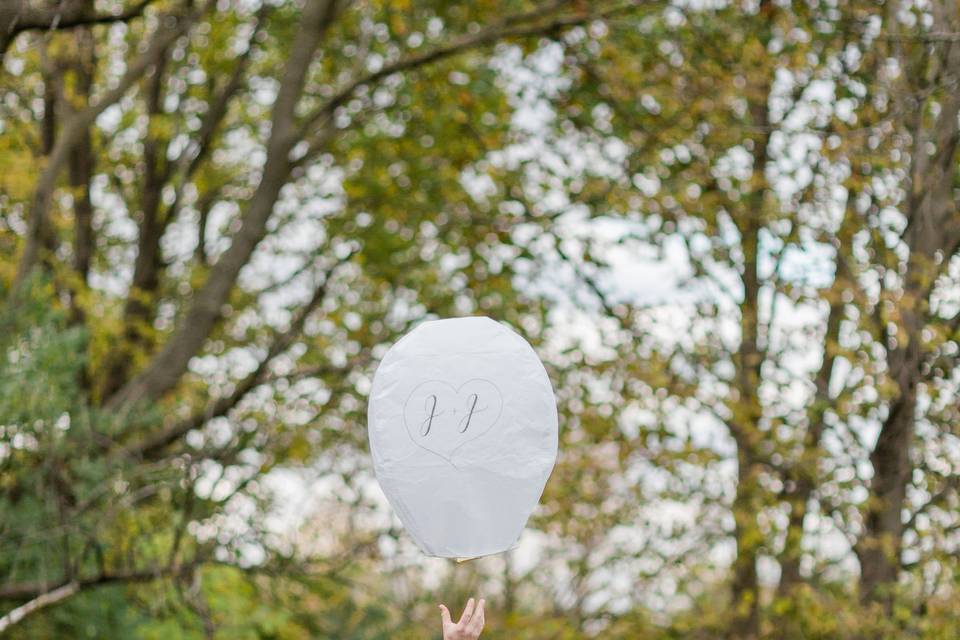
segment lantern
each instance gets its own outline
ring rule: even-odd
[[[391,347],[380,364],[374,377],[368,411],[369,437],[375,472],[383,491],[408,532],[426,554],[439,557],[470,558],[502,552],[515,545],[533,508],[538,502],[556,460],[558,435],[557,403],[545,369],[531,346],[513,330],[483,316],[423,322]]]

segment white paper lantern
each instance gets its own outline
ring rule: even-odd
[[[375,373],[368,410],[369,436],[376,475],[391,505],[420,548],[428,555],[455,558],[470,558],[502,552],[516,544],[530,514],[538,502],[556,460],[558,433],[556,400],[545,369],[530,345],[522,337],[500,324],[483,316],[424,322],[400,340],[388,352]]]

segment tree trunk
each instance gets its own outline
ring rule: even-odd
[[[926,308],[926,276],[921,274],[925,269],[917,266],[918,262],[927,262],[921,256],[934,237],[932,227],[923,232],[922,212],[918,212],[911,238],[914,251],[906,277],[906,288],[900,304],[901,322],[896,348],[890,349],[888,356],[889,370],[897,385],[897,395],[890,405],[871,457],[874,472],[865,513],[865,531],[857,546],[857,553],[861,568],[860,595],[862,603],[880,603],[888,614],[892,607],[893,588],[899,574],[904,524],[902,513],[906,505],[906,489],[912,470],[911,451],[916,419],[917,391],[922,359],[921,336]]]
[[[733,568],[732,597],[734,614],[727,636],[747,640],[758,637],[760,597],[756,562],[763,545],[763,536],[757,521],[757,515],[763,506],[763,490],[759,482],[762,469],[759,443],[764,434],[759,430],[764,410],[758,397],[764,354],[760,348],[760,329],[759,298],[761,286],[759,278],[759,234],[763,219],[767,188],[765,171],[768,160],[769,128],[769,111],[768,102],[772,78],[763,73],[748,78],[748,104],[749,124],[760,132],[751,136],[751,147],[753,181],[757,186],[746,194],[743,208],[733,213],[739,218],[743,264],[742,278],[743,298],[740,304],[740,348],[734,359],[738,397],[731,426],[732,434],[737,445],[738,479],[733,509],[737,555]],[[762,26],[757,36],[765,48],[771,32],[767,24]],[[773,14],[770,2],[762,1],[760,11],[769,20]]]
[[[814,380],[815,388],[814,397],[807,413],[808,421],[802,456],[785,480],[788,484],[785,495],[789,510],[788,522],[783,551],[780,556],[781,575],[777,595],[788,596],[794,587],[802,582],[800,571],[804,525],[809,503],[817,486],[817,476],[825,414],[830,405],[829,385],[834,365],[841,321],[843,317],[843,306],[839,290],[835,287],[827,319],[821,365]],[[843,258],[840,253],[842,247],[837,247],[836,272],[839,278]]]
[[[908,223],[902,237],[910,251],[901,298],[898,302],[899,320],[895,344],[888,344],[888,371],[897,388],[871,457],[874,472],[864,516],[865,531],[856,548],[861,567],[860,597],[864,603],[880,603],[888,614],[892,607],[893,590],[900,571],[906,490],[914,467],[911,458],[916,416],[918,388],[925,357],[922,346],[922,333],[928,317],[929,297],[937,278],[960,247],[960,215],[954,195],[954,185],[957,174],[957,153],[960,136],[957,117],[960,112],[960,93],[946,93],[939,103],[939,112],[933,125],[926,129],[923,118],[916,118],[909,133],[915,147],[910,160],[910,183],[905,205]],[[946,48],[942,75],[946,87],[960,82],[960,47]],[[932,144],[933,154],[924,148]]]
[[[302,26],[294,40],[274,106],[266,158],[260,182],[243,215],[241,227],[232,239],[231,245],[211,269],[208,279],[196,294],[192,304],[169,340],[143,371],[127,383],[107,400],[107,406],[114,408],[144,400],[156,399],[174,387],[187,369],[189,362],[200,350],[215,325],[241,271],[266,233],[267,223],[282,189],[288,181],[293,165],[288,155],[298,139],[295,110],[305,83],[309,66],[327,28],[333,21],[337,3],[333,0],[317,0],[307,4],[301,22]]]
[[[759,467],[749,462],[749,455],[745,454],[742,447],[738,455],[738,484],[733,506],[733,512],[735,523],[736,557],[733,567],[733,580],[731,589],[734,614],[728,634],[729,638],[748,639],[757,638],[759,631],[759,587],[757,569],[757,560],[763,538],[756,519],[758,509],[762,503],[758,481]]]
[[[755,191],[746,200],[751,209],[745,215],[749,217],[741,226],[741,245],[744,257],[743,276],[744,298],[740,305],[741,325],[740,349],[735,358],[738,399],[733,409],[733,418],[730,425],[737,447],[738,477],[733,509],[737,555],[733,568],[732,597],[734,614],[729,632],[731,638],[756,638],[759,632],[759,588],[756,564],[763,542],[763,535],[758,526],[757,515],[763,505],[762,490],[759,477],[762,470],[758,446],[763,435],[759,429],[763,411],[758,395],[763,356],[759,347],[759,300],[760,286],[758,273],[759,227],[753,217],[758,215],[764,196],[764,191]],[[765,161],[766,147],[757,150],[755,170],[762,174]]]
[[[89,129],[85,129],[79,136],[68,160],[69,181],[73,198],[74,224],[73,267],[81,287],[86,285],[95,248],[95,240],[93,226],[93,209],[90,187],[96,163]],[[77,78],[76,91],[82,102],[83,108],[88,108],[94,79],[95,67],[94,48],[90,31],[83,29],[75,33],[79,54],[71,66]],[[73,312],[79,315],[80,311],[74,300]]]
[[[196,12],[180,16],[170,15],[155,32],[149,47],[130,63],[120,81],[97,102],[77,112],[58,126],[56,139],[48,155],[48,160],[39,176],[30,207],[28,227],[12,288],[18,289],[27,279],[41,257],[44,239],[51,236],[50,209],[60,172],[66,167],[74,147],[89,132],[89,128],[106,108],[120,100],[141,75],[157,61],[157,55],[184,33],[197,17]]]
[[[166,226],[160,215],[161,194],[168,175],[169,166],[166,160],[166,144],[149,127],[143,146],[143,183],[141,188],[138,250],[131,284],[124,309],[123,323],[124,331],[119,345],[111,351],[111,356],[106,365],[100,398],[108,398],[128,381],[132,365],[132,353],[151,351],[151,326],[153,322],[162,266],[161,242]],[[162,53],[146,83],[147,116],[152,120],[162,115],[163,86],[167,60],[166,54]]]
[[[897,347],[889,352],[888,365],[897,385],[897,397],[892,401],[871,456],[874,473],[865,515],[865,532],[858,545],[857,552],[861,567],[860,596],[863,603],[880,603],[888,613],[892,605],[892,589],[898,577],[904,525],[902,513],[906,505],[906,488],[912,472],[911,450],[915,426],[918,383],[922,358],[921,335],[925,305],[924,287],[915,267],[910,267],[907,274],[907,290],[901,303],[902,324]]]

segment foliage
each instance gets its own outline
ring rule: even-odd
[[[490,600],[486,638],[945,638],[958,636],[958,440],[960,224],[958,214],[959,19],[949,3],[882,3],[440,2],[62,1],[57,6],[15,2],[0,10],[0,579],[1,620],[10,637],[419,638],[436,631],[438,601],[454,608],[477,592]],[[424,318],[487,314],[527,335],[548,367],[561,414],[561,458],[517,551],[458,565],[422,557],[392,518],[374,483],[366,449],[366,397],[377,361],[397,338]]]

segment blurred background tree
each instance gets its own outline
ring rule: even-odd
[[[960,107],[960,11],[952,3],[868,3],[450,2],[16,0],[0,8],[0,296],[0,631],[14,637],[420,638],[437,632],[436,602],[456,606],[476,592],[491,600],[487,638],[956,637],[960,498],[958,118]],[[561,410],[561,459],[518,550],[460,565],[423,558],[392,517],[372,477],[366,450],[365,399],[376,363],[393,341],[422,319],[482,313],[510,324],[531,340],[549,368]]]

